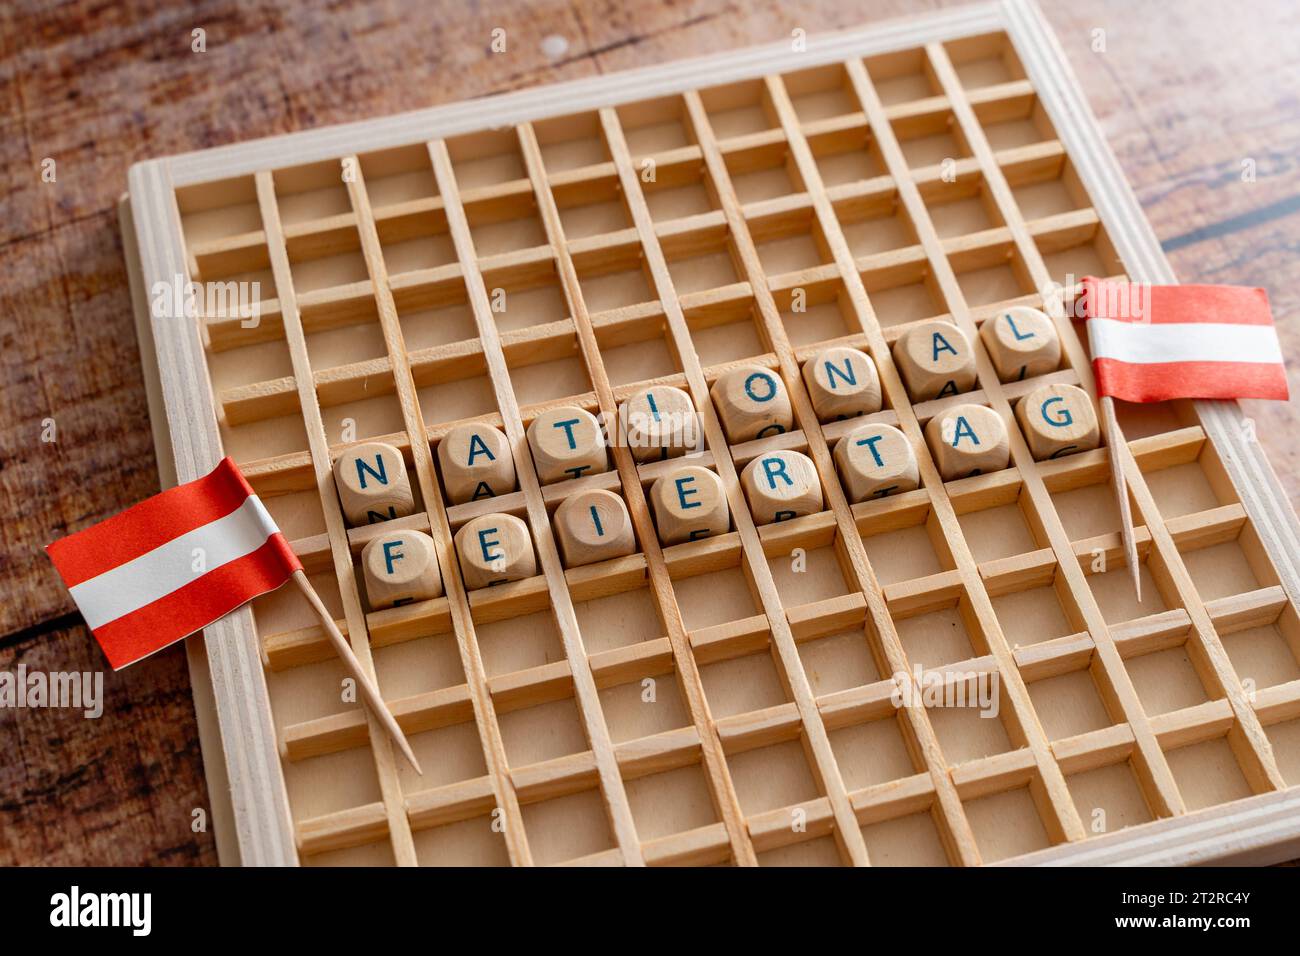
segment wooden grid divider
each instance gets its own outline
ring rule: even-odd
[[[573,605],[529,447],[502,346],[446,143],[437,139],[427,144],[439,193],[443,197],[449,231],[462,267],[467,293],[482,346],[491,384],[515,460],[517,475],[541,568],[572,677],[575,697],[588,738],[613,837],[626,865],[644,865],[645,861],[637,836],[629,802],[579,629]]]
[[[822,231],[833,252],[844,283],[881,372],[882,382],[902,428],[916,448],[922,486],[952,554],[963,588],[975,610],[986,640],[995,648],[1001,632],[942,481],[930,459],[915,410],[897,372],[892,356],[830,201],[826,199],[818,167],[781,78],[768,77],[767,92],[785,129],[792,157],[813,198]],[[1036,790],[1035,797],[1052,811],[1044,821],[1058,840],[1072,831],[1068,812],[1061,797],[1049,790],[1046,798]],[[1011,698],[1016,718],[1027,737],[1036,720],[1021,687],[1020,693]],[[970,828],[954,791],[952,802],[939,804],[947,815],[948,826],[959,833]],[[886,163],[900,196],[911,182],[910,173],[904,163]],[[1005,653],[998,659],[999,678],[1003,687],[1014,692],[1013,682],[1018,679]],[[1047,761],[1046,742],[1030,740],[1039,769]],[[959,860],[967,865],[980,862],[979,852],[971,836],[971,845]],[[944,773],[948,787],[953,784],[945,768]],[[1075,818],[1078,836],[1082,837],[1082,828]]]
[[[611,448],[623,494],[645,557],[650,587],[671,644],[675,668],[690,716],[700,738],[703,765],[713,803],[727,832],[733,862],[743,866],[757,866],[755,850],[743,818],[716,727],[710,713],[698,667],[676,598],[653,520],[650,515],[637,466],[625,441],[614,439]],[[623,436],[617,401],[607,374],[554,197],[546,173],[541,151],[531,123],[518,126],[520,147],[532,183],[547,236],[556,254],[557,273],[578,332],[579,345],[609,434]]]
[[[1062,773],[1032,705],[1025,685],[946,491],[941,484],[932,488],[932,499],[970,599],[992,653],[998,661],[1002,690],[1037,765],[1038,775],[1030,787],[1045,825],[1057,842],[1082,840],[1086,833]],[[958,284],[891,126],[861,60],[850,61],[844,66],[854,94],[866,113],[882,157],[897,183],[899,199],[907,211],[950,314],[970,338],[975,349],[979,384],[990,403],[1006,421],[1013,461],[1023,476],[1034,464],[1002,393],[998,377],[982,348]]]
[[[288,252],[283,233],[272,173],[258,172],[255,179],[257,200],[268,244],[269,257],[278,292],[284,329],[308,440],[317,491],[321,502],[336,576],[347,625],[347,638],[364,672],[374,681],[376,676],[350,548],[347,544],[346,527],[335,488],[329,446],[318,403],[307,345],[297,307]],[[416,855],[396,765],[396,754],[387,733],[367,710],[366,717],[370,746],[373,754],[387,828],[396,862],[404,867],[416,865]]]
[[[415,471],[443,579],[457,645],[496,805],[502,812],[502,830],[510,860],[515,865],[533,865],[515,788],[509,776],[503,739],[489,690],[469,601],[454,548],[452,533],[432,454],[374,216],[359,159],[354,156],[343,160],[343,168],[349,169],[348,194],[355,216],[363,255],[374,292],[379,317]]]
[[[780,372],[791,397],[798,426],[805,436],[858,588],[866,601],[869,623],[881,644],[880,652],[893,675],[912,674],[880,586],[872,569],[852,512],[839,481],[822,426],[813,410],[794,350],[791,345],[738,198],[700,95],[692,91],[685,93],[685,103],[696,138],[700,142],[709,175],[723,209],[742,270],[753,291],[763,325],[780,364]],[[933,783],[941,834],[951,857],[967,865],[978,861],[978,851],[919,693],[910,695],[904,707],[917,751]],[[868,333],[867,337],[877,357],[884,386],[893,408],[908,407],[887,347]],[[843,279],[847,273],[840,267],[853,259],[833,220],[833,215],[814,199],[813,205],[838,264],[837,270]],[[819,184],[808,186],[813,195],[824,194]],[[864,329],[877,326],[873,318],[862,323]],[[860,304],[869,309],[864,298]]]
[[[1270,742],[1237,677],[1234,668],[1187,571],[1177,547],[1129,447],[1111,446],[1111,455],[1118,453],[1137,513],[1149,531],[1152,545],[1160,558],[1179,602],[1192,618],[1192,632],[1220,690],[1230,703],[1239,731],[1229,737],[1247,779],[1258,794],[1287,787],[1277,765]],[[1064,327],[1071,321],[1063,314],[1063,302],[1046,294],[1054,283],[998,164],[943,44],[931,43],[925,47],[928,64],[945,91],[964,136],[975,156],[995,201],[1013,235],[1017,249],[1061,333],[1060,338],[1086,389],[1095,396],[1096,390],[1091,365],[1077,337]]]
[[[869,864],[865,842],[837,763],[759,537],[747,505],[725,435],[709,395],[709,387],[702,368],[640,184],[617,112],[611,108],[602,108],[599,114],[607,145],[613,157],[628,208],[640,239],[653,286],[664,308],[668,326],[693,399],[702,416],[706,440],[725,489],[736,530],[740,537],[748,579],[768,620],[783,679],[795,705],[803,731],[800,737],[811,769],[830,805],[837,845],[844,860],[855,865]]]

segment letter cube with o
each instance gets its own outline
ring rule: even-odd
[[[791,404],[784,384],[777,373],[758,365],[743,365],[723,373],[714,383],[711,394],[729,444],[737,444],[789,431],[793,421]]]

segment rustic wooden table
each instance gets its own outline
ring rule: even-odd
[[[847,0],[733,3],[609,0],[462,3],[440,0],[343,1],[322,12],[309,2],[253,5],[137,1],[113,6],[78,0],[54,8],[23,0],[0,9],[0,158],[4,174],[0,284],[0,669],[98,670],[103,659],[42,552],[43,545],[159,490],[115,208],[130,163],[146,158],[776,40],[798,26],[813,33],[950,5],[930,0]],[[1042,0],[1083,87],[1181,279],[1266,286],[1300,387],[1300,9],[1284,0],[1143,2]],[[97,721],[66,710],[0,710],[0,865],[214,863],[211,834],[191,832],[192,812],[207,801],[183,650],[178,646],[105,681],[105,711]],[[1300,495],[1300,409],[1295,405],[1253,403],[1249,411],[1293,501]],[[507,52],[490,53],[491,30],[507,30]],[[206,51],[195,53],[192,30],[205,30]],[[1093,51],[1094,30],[1105,30],[1105,52]]]

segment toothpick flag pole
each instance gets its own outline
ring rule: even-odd
[[[1112,485],[1120,518],[1122,542],[1137,601],[1141,603],[1141,585],[1134,529],[1124,470],[1122,453],[1127,450],[1127,445],[1116,416],[1113,397],[1102,396],[1101,404],[1110,454]]]
[[[416,772],[422,775],[422,771],[403,732],[385,703],[377,688],[364,671],[346,639],[342,635],[334,621],[302,570],[298,569],[293,575],[293,579],[315,611],[345,666],[354,677],[362,691],[369,709],[380,722]]]

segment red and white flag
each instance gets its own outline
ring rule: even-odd
[[[46,550],[114,670],[139,661],[215,621],[250,600],[285,583],[302,566],[259,499],[230,458],[225,458],[206,476],[158,494],[109,519],[50,544]]]
[[[1206,285],[1152,286],[1086,277],[1077,310],[1085,320],[1098,394],[1130,402],[1153,402],[1184,398],[1223,399],[1250,398],[1288,400],[1289,394],[1282,354],[1265,289]]]

